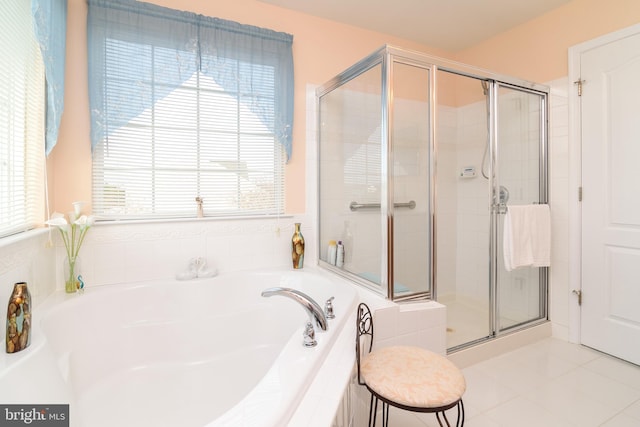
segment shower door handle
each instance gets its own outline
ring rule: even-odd
[[[492,212],[498,214],[507,214],[507,203],[509,199],[510,194],[508,189],[504,186],[500,184],[497,200],[494,195],[494,202],[492,206]],[[494,203],[497,201],[499,203]]]
[[[492,212],[498,214],[506,214],[508,209],[506,204],[502,203],[498,204],[496,204],[492,205]]]

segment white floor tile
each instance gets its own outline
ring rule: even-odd
[[[535,353],[540,352],[555,356],[576,364],[581,365],[602,356],[602,354],[589,348],[557,339],[550,338],[545,340],[540,341],[529,346],[524,347],[518,351],[526,353]]]
[[[567,419],[562,418],[547,411],[536,404],[522,397],[517,397],[487,412],[486,415],[500,426],[537,427],[572,427],[577,425],[569,422]]]
[[[550,338],[463,369],[468,389],[463,397],[465,405],[465,427],[640,427],[640,367],[603,354],[585,347]],[[394,427],[439,427],[434,414],[413,413],[392,408],[390,415],[390,425]],[[456,422],[453,412],[449,417],[449,422]]]
[[[391,406],[389,414],[389,425],[392,426],[422,427],[430,427],[419,419],[416,414],[409,411],[402,410],[392,407]],[[379,415],[377,422],[380,425],[382,425],[381,420]],[[436,416],[432,415],[434,417]]]
[[[627,407],[624,411],[625,414],[634,418],[638,420],[638,424],[636,425],[640,425],[640,399],[635,402]]]
[[[579,366],[578,364],[564,358],[551,353],[543,352],[532,352],[524,355],[516,361],[526,371],[530,371],[546,379],[552,379],[560,376]]]
[[[620,382],[636,389],[640,390],[640,367],[613,357],[611,356],[604,355],[589,362],[584,365],[585,368]]]
[[[463,370],[467,384],[467,389],[463,397],[464,402],[468,404],[482,412],[492,408],[517,396],[517,392],[504,385],[500,384],[492,377],[481,370],[472,366]]]
[[[600,425],[618,412],[598,400],[591,397],[564,383],[552,382],[536,389],[526,394],[525,397],[536,403],[539,407],[556,415],[568,421],[570,420],[582,427],[595,427]]]
[[[500,425],[495,421],[491,419],[485,414],[482,414],[471,418],[466,419],[464,426],[467,427],[500,427]]]
[[[628,416],[624,414],[619,414],[610,420],[601,425],[604,427],[638,427],[639,423],[638,419],[633,418]]]
[[[522,365],[515,363],[505,363],[502,369],[498,368],[491,372],[487,372],[488,375],[493,378],[496,382],[505,386],[519,394],[525,393],[536,387],[541,385],[545,382],[545,378],[531,370],[525,370]]]
[[[617,412],[622,410],[640,398],[640,390],[635,389],[615,380],[589,370],[585,368],[577,368],[550,383],[566,387],[568,393],[575,392],[589,397],[596,402],[600,402]]]

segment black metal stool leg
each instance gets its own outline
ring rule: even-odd
[[[465,418],[464,405],[462,400],[460,400],[457,405],[458,411],[458,416],[456,424],[456,427],[463,427],[464,425]]]
[[[383,427],[388,427],[389,425],[389,404],[384,402],[383,402]]]
[[[375,427],[376,420],[377,418],[377,414],[378,398],[371,394],[370,410],[369,417],[369,427]],[[375,404],[374,406],[374,402],[375,400]]]

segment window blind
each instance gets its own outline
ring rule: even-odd
[[[287,158],[286,143],[291,126],[282,123],[282,111],[286,111],[281,88],[293,83],[291,63],[291,37],[270,31],[144,4],[119,1],[91,0],[89,4],[90,99],[92,112],[93,154],[93,214],[102,219],[127,219],[181,217],[195,217],[197,213],[196,197],[202,198],[205,216],[261,215],[280,214],[284,208],[284,166]],[[271,48],[274,37],[278,46]]]
[[[30,2],[21,0],[5,0],[0,3],[0,82],[0,236],[5,236],[33,228],[43,222],[44,208],[43,186],[44,180],[44,135],[45,101],[44,69],[38,45],[33,34]]]
[[[39,44],[43,62],[46,85],[46,124],[45,143],[46,155],[50,154],[57,142],[64,105],[64,83],[66,48],[66,32],[67,0],[31,0],[31,12],[33,19],[34,34]]]

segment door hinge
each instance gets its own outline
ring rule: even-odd
[[[574,81],[574,84],[577,85],[578,92],[578,96],[582,96],[583,85],[585,82],[585,80],[583,80],[580,78],[576,81]]]
[[[575,289],[571,292],[578,296],[578,305],[581,306],[582,304],[582,291],[580,290],[575,290]]]
[[[583,188],[581,185],[578,189],[578,201],[580,201],[580,203],[583,199]]]

